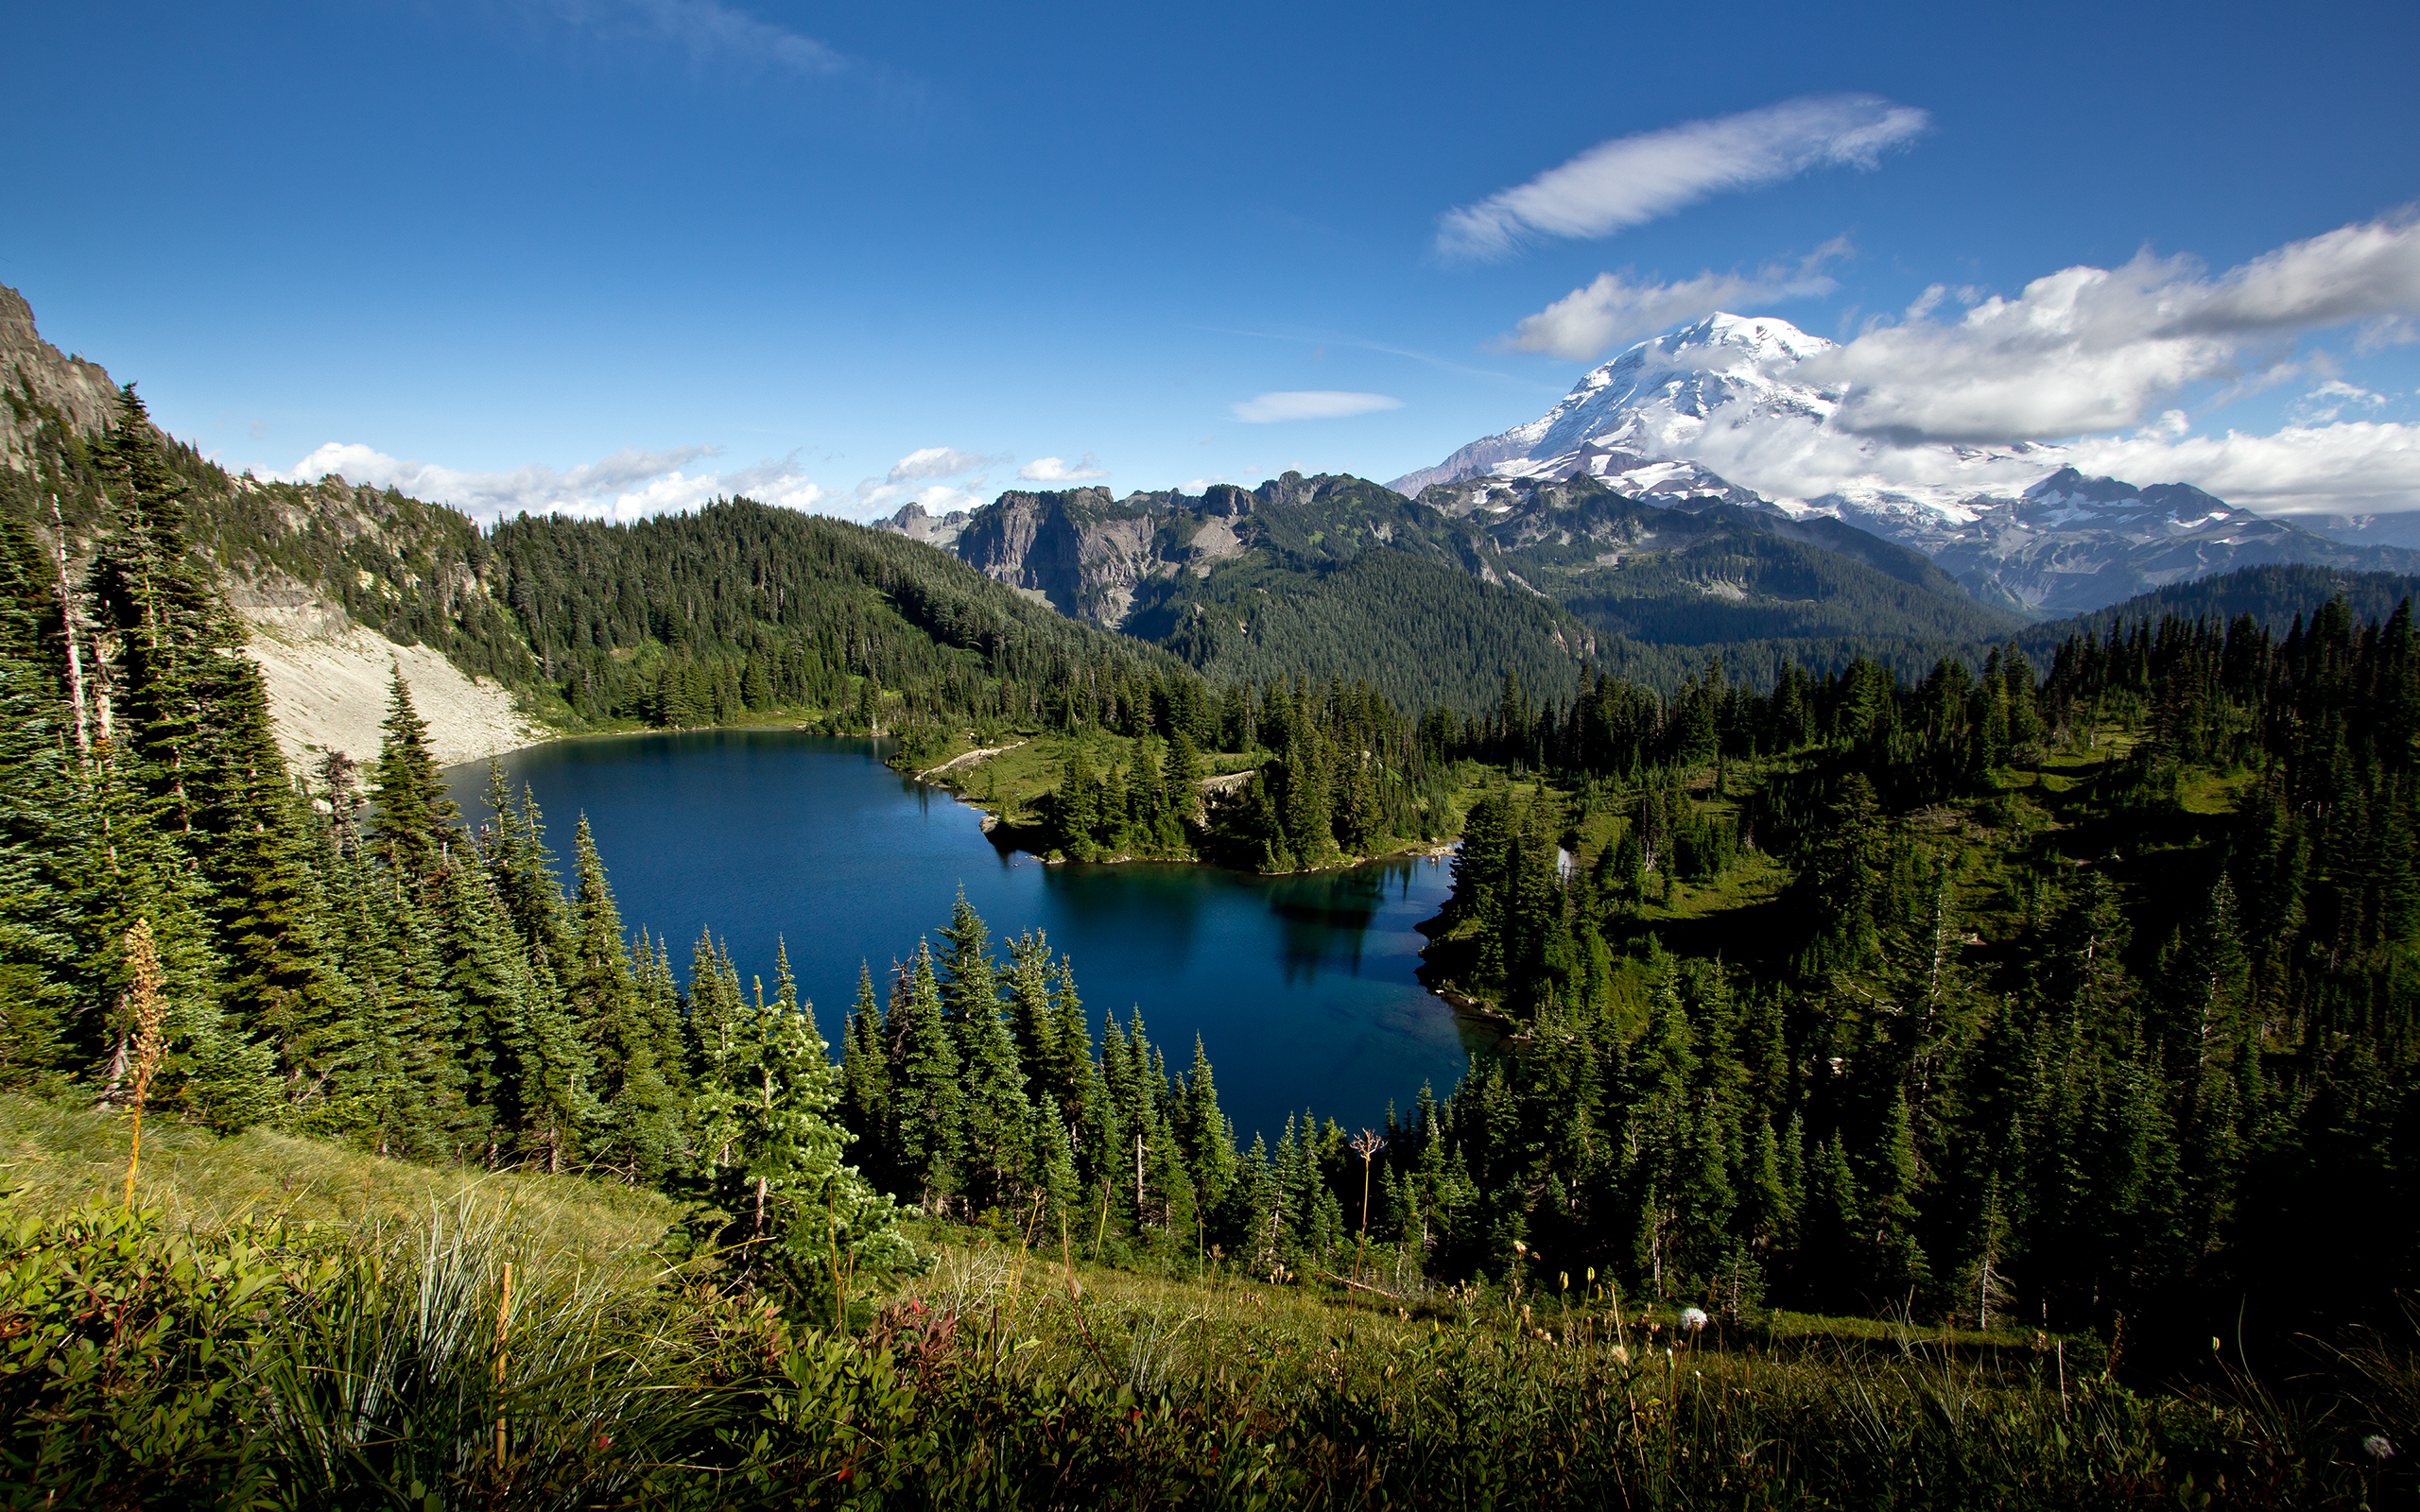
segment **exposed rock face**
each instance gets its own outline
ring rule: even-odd
[[[39,335],[29,303],[19,291],[0,284],[0,380],[4,380],[10,402],[5,421],[5,444],[0,444],[0,463],[24,468],[29,443],[41,421],[34,405],[45,405],[58,410],[74,429],[96,435],[112,417],[118,389],[101,365],[65,354]]]
[[[431,754],[441,766],[464,763],[552,738],[551,733],[517,713],[510,693],[494,682],[468,677],[435,650],[424,645],[402,646],[353,622],[341,610],[305,593],[302,606],[238,604],[238,610],[252,629],[245,652],[262,669],[280,746],[298,770],[309,768],[326,749],[342,750],[363,764],[376,761],[393,673],[402,671],[417,712],[428,725]]]
[[[1115,503],[1105,489],[1090,488],[1060,492],[1008,492],[974,514],[952,546],[959,558],[997,580],[1038,596],[1066,615],[1108,627],[1124,627],[1143,584],[1187,571],[1203,574],[1216,561],[1246,551],[1255,496],[1239,489],[1219,485],[1199,499],[1177,493],[1137,493]]]
[[[953,543],[970,519],[968,511],[957,510],[939,517],[932,516],[920,504],[908,503],[889,519],[875,522],[874,528],[886,530],[945,548]]]

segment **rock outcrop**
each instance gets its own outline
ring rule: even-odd
[[[216,533],[226,555],[216,560],[222,592],[251,629],[246,652],[263,670],[278,738],[290,762],[305,765],[332,748],[367,762],[378,753],[392,672],[401,668],[441,764],[456,764],[549,738],[552,733],[517,712],[512,695],[495,680],[469,676],[431,645],[402,644],[367,624],[393,616],[406,593],[438,599],[450,613],[466,600],[487,598],[487,587],[459,561],[402,572],[401,581],[356,570],[351,582],[306,584],[250,548],[225,544],[231,539],[258,542],[270,534],[321,540],[329,547],[320,558],[344,572],[342,549],[371,537],[399,562],[419,561],[432,524],[475,534],[469,523],[438,507],[328,478],[309,487],[266,486],[247,476],[230,479],[205,507],[247,517],[248,530]],[[26,466],[34,436],[50,415],[86,437],[96,435],[113,419],[117,387],[101,365],[62,353],[39,335],[29,304],[18,291],[0,285],[0,372],[10,402],[0,439],[0,462]],[[214,532],[199,530],[206,556]]]
[[[0,382],[4,380],[10,404],[5,420],[5,445],[0,445],[0,462],[12,467],[26,466],[30,442],[42,421],[37,404],[57,410],[74,429],[95,435],[108,423],[118,390],[101,365],[64,353],[39,335],[28,301],[18,290],[0,284]]]

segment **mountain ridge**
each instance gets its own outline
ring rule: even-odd
[[[2420,570],[2420,553],[2365,539],[2349,541],[2235,507],[2181,482],[2138,487],[2111,478],[2086,478],[2057,445],[1884,447],[1832,425],[1845,390],[1799,369],[1835,346],[1777,318],[1718,314],[1635,345],[1587,372],[1546,416],[1460,447],[1437,466],[1406,473],[1392,486],[1418,493],[1437,486],[1592,475],[1617,489],[1687,509],[1711,499],[1803,519],[1825,515],[1933,558],[1979,600],[2031,615],[2094,609],[2169,582],[2266,562],[2311,562],[2355,570]],[[1732,462],[1780,472],[1821,451],[1833,472],[1850,454],[1867,470],[1851,484],[1806,497],[1759,491],[1724,472]],[[2381,536],[2401,527],[2346,524],[2346,532]]]

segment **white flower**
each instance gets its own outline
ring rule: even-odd
[[[1695,1307],[1684,1308],[1679,1315],[1679,1328],[1694,1332],[1703,1329],[1709,1322],[1709,1316],[1705,1312]]]
[[[2396,1452],[2391,1441],[2381,1435],[2373,1435],[2363,1438],[2362,1448],[2373,1459],[2381,1460],[2393,1457]]]

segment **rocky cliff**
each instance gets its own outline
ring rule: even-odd
[[[0,284],[0,372],[9,400],[4,433],[0,431],[0,463],[20,469],[28,465],[34,437],[42,422],[42,405],[55,410],[75,429],[87,435],[97,433],[110,418],[118,389],[101,365],[63,353],[39,335],[29,303],[18,290]]]

